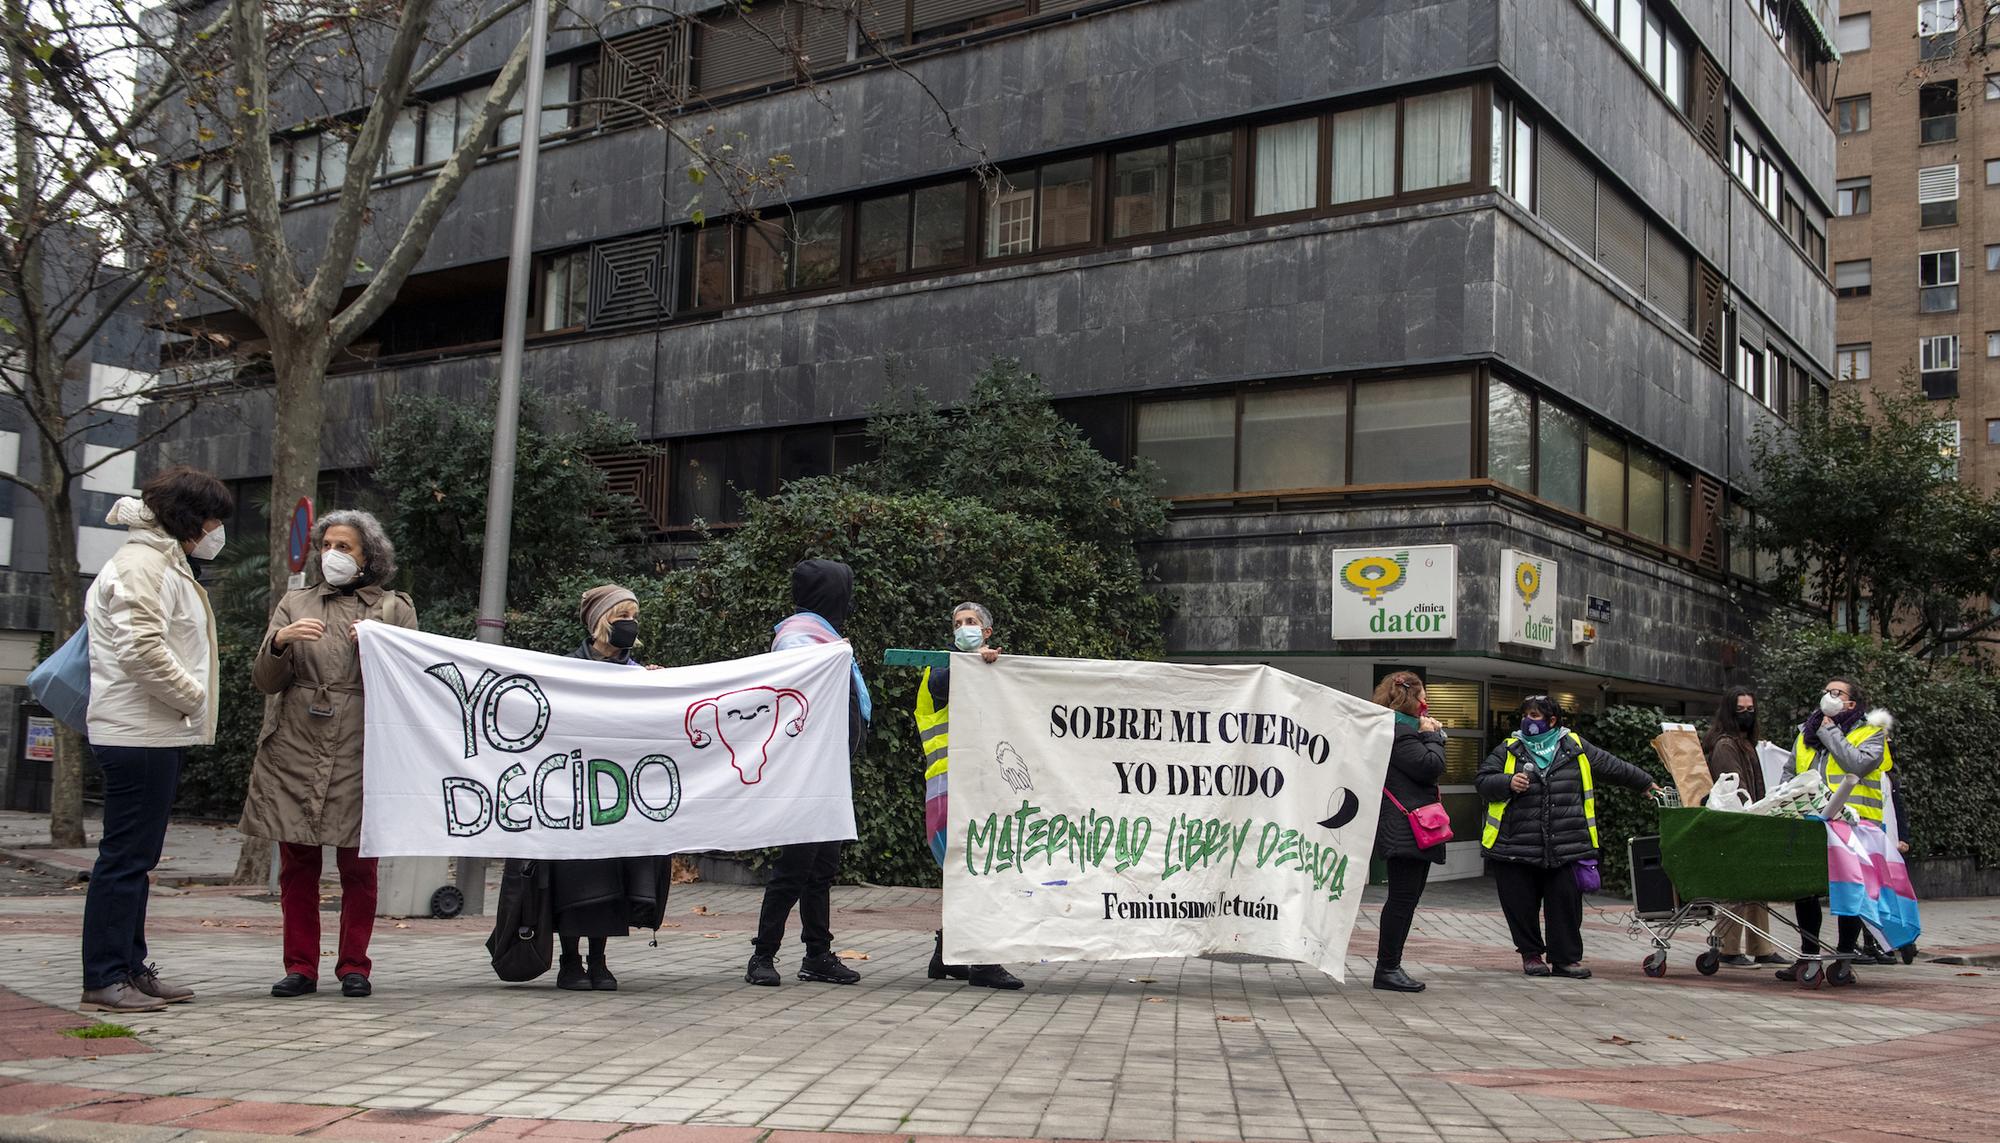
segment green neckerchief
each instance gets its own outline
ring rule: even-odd
[[[1563,733],[1560,727],[1555,727],[1538,736],[1517,735],[1519,741],[1527,747],[1532,760],[1540,769],[1548,769],[1553,763],[1555,754]]]
[[[1399,726],[1416,727],[1420,725],[1418,717],[1399,711],[1394,711],[1395,724]]]

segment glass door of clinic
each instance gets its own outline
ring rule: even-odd
[[[1434,879],[1474,878],[1483,874],[1480,837],[1485,811],[1472,783],[1487,751],[1483,686],[1479,682],[1431,675],[1426,683],[1430,714],[1443,725],[1446,736],[1446,772],[1440,782],[1440,798],[1451,820],[1454,841],[1447,843],[1445,864],[1431,874]]]

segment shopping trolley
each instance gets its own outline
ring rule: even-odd
[[[1731,921],[1765,939],[1798,964],[1798,983],[1806,988],[1853,983],[1851,955],[1832,952],[1806,953],[1800,930],[1792,918],[1770,910],[1768,927],[1754,924],[1742,906],[1746,903],[1783,903],[1828,893],[1827,832],[1822,818],[1777,816],[1679,807],[1677,797],[1667,790],[1659,800],[1660,834],[1630,841],[1635,901],[1632,929],[1654,946],[1641,965],[1648,978],[1666,975],[1673,939],[1687,930],[1705,931],[1707,947],[1695,958],[1695,967],[1702,975],[1714,975],[1721,966],[1720,941],[1715,931],[1716,921]],[[1828,813],[1838,813],[1848,791],[1843,787],[1829,804]]]

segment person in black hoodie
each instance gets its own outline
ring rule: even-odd
[[[1397,671],[1385,677],[1374,690],[1373,701],[1395,712],[1395,728],[1373,852],[1387,865],[1388,894],[1381,914],[1373,986],[1378,989],[1411,993],[1424,991],[1426,985],[1409,977],[1401,967],[1405,942],[1432,865],[1444,862],[1444,844],[1419,848],[1407,812],[1441,801],[1437,783],[1445,770],[1443,725],[1428,716],[1427,694],[1423,681],[1411,671]]]
[[[1598,856],[1599,839],[1594,807],[1596,789],[1607,782],[1643,791],[1657,788],[1649,773],[1562,727],[1563,709],[1550,695],[1536,695],[1522,702],[1519,729],[1498,746],[1480,766],[1474,786],[1488,805],[1481,843],[1526,976],[1588,979],[1592,973],[1582,965],[1582,894],[1575,866]],[[1549,939],[1543,943],[1541,920],[1546,909]]]
[[[837,840],[782,846],[768,880],[745,980],[752,985],[778,986],[781,981],[774,962],[794,905],[798,906],[806,952],[797,975],[801,981],[854,984],[861,978],[832,952],[830,889],[838,874],[842,842]],[[838,628],[852,615],[853,569],[838,561],[811,558],[796,565],[790,575],[795,613],[775,626],[772,651],[843,641]],[[853,669],[850,691],[848,743],[850,762],[859,757],[872,715],[872,701],[857,664]]]

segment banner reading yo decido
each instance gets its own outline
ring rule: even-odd
[[[712,849],[735,850],[855,837],[847,752],[851,650],[844,642],[690,667],[652,671],[447,638],[368,621],[357,625],[366,687],[362,852],[368,856],[445,855],[555,859],[653,855]]]
[[[1389,710],[1271,668],[1004,657],[992,665],[954,654],[951,693],[949,840],[944,872],[946,958],[958,963],[1007,963],[1249,953],[1302,961],[1344,980],[1344,957],[1367,875],[1394,721]]]

